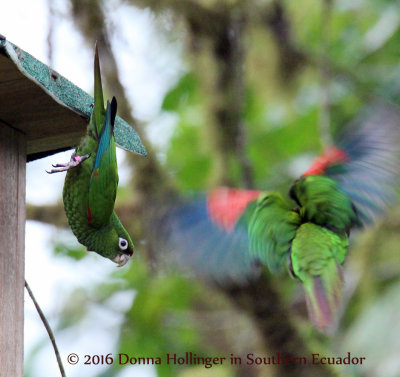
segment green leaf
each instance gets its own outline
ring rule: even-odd
[[[162,104],[162,110],[169,111],[178,111],[179,108],[186,105],[191,102],[194,93],[197,87],[197,79],[193,73],[188,73],[181,78],[178,82],[176,86],[167,93]]]

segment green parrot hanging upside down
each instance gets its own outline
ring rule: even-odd
[[[102,256],[111,260],[121,266],[125,265],[129,259],[133,255],[134,245],[128,233],[124,228],[114,210],[118,181],[118,175],[116,155],[116,146],[113,132],[117,108],[117,102],[114,96],[111,102],[107,101],[107,107],[105,111],[97,46],[96,47],[94,65],[94,106],[88,127],[87,135],[83,139],[72,155],[70,162],[63,164],[56,164],[49,173],[67,171],[63,191],[63,198],[65,210],[71,228],[80,243],[86,246],[88,251],[94,251]]]

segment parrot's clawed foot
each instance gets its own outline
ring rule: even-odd
[[[60,172],[66,171],[77,166],[78,166],[84,161],[90,157],[90,154],[89,154],[82,156],[77,156],[75,151],[73,153],[69,162],[68,163],[64,163],[52,165],[55,169],[53,169],[50,171],[45,171],[50,174]]]

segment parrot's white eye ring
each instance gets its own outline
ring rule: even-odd
[[[123,251],[127,250],[128,246],[128,241],[125,239],[120,237],[119,240],[119,248],[122,252]]]

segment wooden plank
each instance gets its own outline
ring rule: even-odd
[[[24,318],[24,250],[25,228],[25,180],[26,158],[26,139],[24,134],[10,127],[6,126],[0,122],[0,248],[0,377],[23,377],[23,340]]]
[[[14,80],[20,78],[20,75],[18,71],[12,65],[8,63],[9,59],[8,57],[0,53],[0,81],[7,81]]]
[[[51,97],[39,86],[33,81],[28,79],[17,69],[12,61],[5,56],[0,54],[0,101],[1,105],[0,114],[0,121],[6,124],[11,125],[26,134],[27,140],[27,155],[50,150],[56,150],[61,148],[74,147],[78,144],[81,138],[86,132],[86,128],[89,118],[71,111],[71,109],[61,105]],[[54,78],[54,85],[57,85],[57,80]]]

